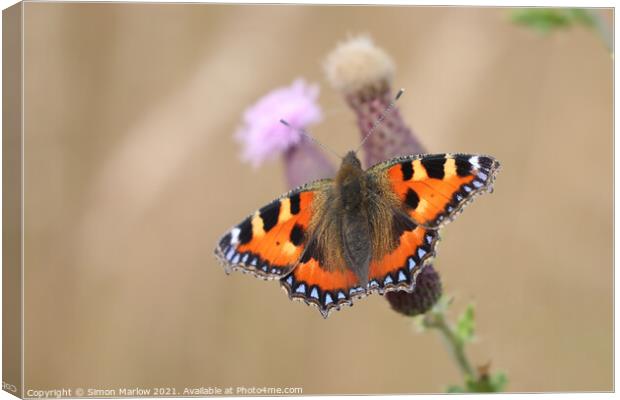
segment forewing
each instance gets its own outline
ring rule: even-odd
[[[492,157],[479,155],[457,154],[436,154],[434,155],[417,155],[398,158],[370,167],[369,173],[387,176],[391,189],[403,208],[415,223],[431,229],[435,229],[450,221],[477,195],[484,192],[491,192],[494,179],[500,164]]]
[[[296,189],[282,196],[249,216],[220,239],[215,250],[215,255],[225,267],[227,273],[233,270],[248,272],[265,279],[277,279],[284,276],[293,269],[301,256],[306,245],[309,225],[312,218],[314,202],[321,191],[333,183],[329,180],[320,180]]]

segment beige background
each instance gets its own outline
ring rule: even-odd
[[[436,392],[462,379],[437,334],[416,334],[409,320],[390,311],[384,299],[375,295],[325,320],[314,309],[289,301],[275,282],[265,282],[239,274],[227,277],[211,255],[217,239],[227,228],[286,189],[279,161],[254,170],[239,161],[240,149],[232,138],[244,108],[268,91],[302,76],[322,84],[320,102],[329,115],[313,134],[340,153],[359,142],[353,115],[322,75],[321,61],[337,42],[354,33],[367,33],[394,58],[397,68],[396,85],[408,89],[399,107],[431,152],[488,152],[504,163],[493,195],[481,197],[444,232],[437,263],[447,292],[456,296],[456,311],[472,300],[477,304],[478,341],[467,350],[477,364],[488,362],[509,374],[511,391],[612,390],[612,59],[597,35],[581,28],[543,37],[509,22],[507,9],[453,8],[249,6],[27,3],[25,8],[26,182],[25,192],[26,388],[172,386],[300,386],[306,394]]]

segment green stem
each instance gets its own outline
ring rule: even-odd
[[[465,378],[475,378],[475,373],[464,351],[464,343],[460,340],[451,326],[446,321],[444,315],[440,312],[428,312],[424,319],[424,325],[428,328],[436,328],[441,332],[447,344],[449,349],[452,354]]]

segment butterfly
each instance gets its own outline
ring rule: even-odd
[[[219,240],[214,253],[228,272],[239,270],[267,280],[279,280],[289,297],[316,306],[325,319],[330,312],[372,293],[382,294],[394,290],[414,291],[417,276],[428,261],[434,256],[440,228],[453,219],[478,194],[492,191],[492,185],[500,165],[494,158],[482,155],[450,154],[415,155],[395,158],[364,170],[354,151],[344,157],[335,178],[315,181],[294,189],[258,210],[234,227]]]

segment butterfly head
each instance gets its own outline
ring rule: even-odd
[[[354,180],[363,174],[363,171],[360,160],[359,160],[354,151],[350,151],[342,158],[342,162],[336,177],[336,182],[342,185]]]
[[[335,181],[343,200],[345,209],[355,209],[359,204],[363,188],[363,180],[362,178],[364,174],[361,164],[354,151],[349,151],[343,159]]]

